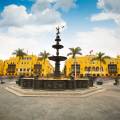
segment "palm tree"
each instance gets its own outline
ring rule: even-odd
[[[74,58],[75,71],[74,70],[75,74],[75,80],[76,78],[76,56],[77,54],[82,55],[81,50],[81,48],[79,47],[75,47],[77,48],[69,48],[69,49],[71,52],[67,54],[67,56],[72,55],[73,60]]]
[[[23,58],[25,54],[26,55],[27,55],[24,51],[24,49],[21,49],[19,48],[13,52],[12,54],[17,56],[15,57],[19,57],[19,59]]]
[[[98,53],[97,53],[96,57],[93,58],[92,61],[99,61],[100,65],[99,63],[100,70],[100,74],[102,71],[102,63],[105,64],[106,64],[105,58],[106,59],[110,59],[110,57],[109,56],[105,56],[105,53],[100,52]]]
[[[40,52],[38,59],[41,60],[43,60],[44,67],[43,72],[44,74],[45,68],[45,62],[47,58],[48,60],[48,56],[51,54],[45,51],[44,52]]]

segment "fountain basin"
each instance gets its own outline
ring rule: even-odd
[[[52,79],[46,80],[39,80],[31,78],[21,78],[18,83],[20,84],[18,85],[22,87],[20,88],[29,89],[36,89],[51,90],[60,90],[75,89],[84,88],[88,88],[90,87],[90,83],[89,79],[73,80],[56,80]]]
[[[54,45],[51,47],[58,49],[62,49],[63,47],[63,45]]]
[[[57,61],[65,61],[67,58],[63,56],[52,56],[48,58],[50,59],[48,60]]]

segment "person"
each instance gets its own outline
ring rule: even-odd
[[[119,80],[116,76],[114,85],[119,85]]]
[[[0,83],[3,84],[4,84],[4,83],[1,77],[0,78]]]
[[[0,76],[0,85],[2,81],[1,77]]]
[[[73,72],[70,76],[70,80],[74,80],[74,77]]]

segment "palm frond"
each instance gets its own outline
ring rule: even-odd
[[[108,56],[105,56],[102,58],[106,59],[110,59],[112,57]]]
[[[104,65],[106,63],[105,59],[110,59],[110,57],[109,56],[105,56],[104,57],[105,53],[100,52],[95,55],[97,56],[93,58],[92,61],[96,60],[102,62]]]
[[[99,60],[99,57],[94,57],[90,60],[93,61]]]
[[[106,63],[105,59],[103,59],[100,61],[104,64],[106,64]]]
[[[38,60],[43,60],[43,58],[42,57],[38,57]]]
[[[75,51],[79,51],[83,50],[79,47],[74,48],[77,50]]]
[[[80,47],[75,47],[77,48],[69,48],[69,49],[71,52],[67,54],[67,56],[72,55],[72,59],[73,57],[74,59],[77,54],[82,55],[81,51],[80,53],[81,49]]]
[[[72,53],[68,53],[67,56],[72,55]]]
[[[24,52],[24,49],[21,49],[19,48],[12,53],[12,54],[17,56],[20,57],[24,57],[22,56],[26,55],[28,54]]]
[[[79,52],[76,54],[83,55],[81,54],[83,53]]]
[[[41,58],[38,60],[43,60],[45,63],[46,58],[47,59],[50,54],[48,52],[44,51],[45,52],[40,52],[39,57]]]

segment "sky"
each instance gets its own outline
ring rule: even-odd
[[[64,46],[64,48],[60,50],[60,54],[66,56],[70,52],[68,48],[75,47],[81,47],[83,55],[88,55],[89,51],[93,50],[93,54],[101,51],[109,55],[114,57],[120,54],[120,47],[119,49],[120,41],[120,0],[0,0],[0,59],[6,59],[12,56],[13,51],[19,48],[23,48],[25,52],[28,52],[28,54],[33,54],[37,55],[41,52],[45,50],[54,56],[55,51],[52,47],[53,44],[55,44],[56,31],[56,27],[58,26],[62,27],[63,26],[65,27],[59,31],[61,31],[61,42]]]

